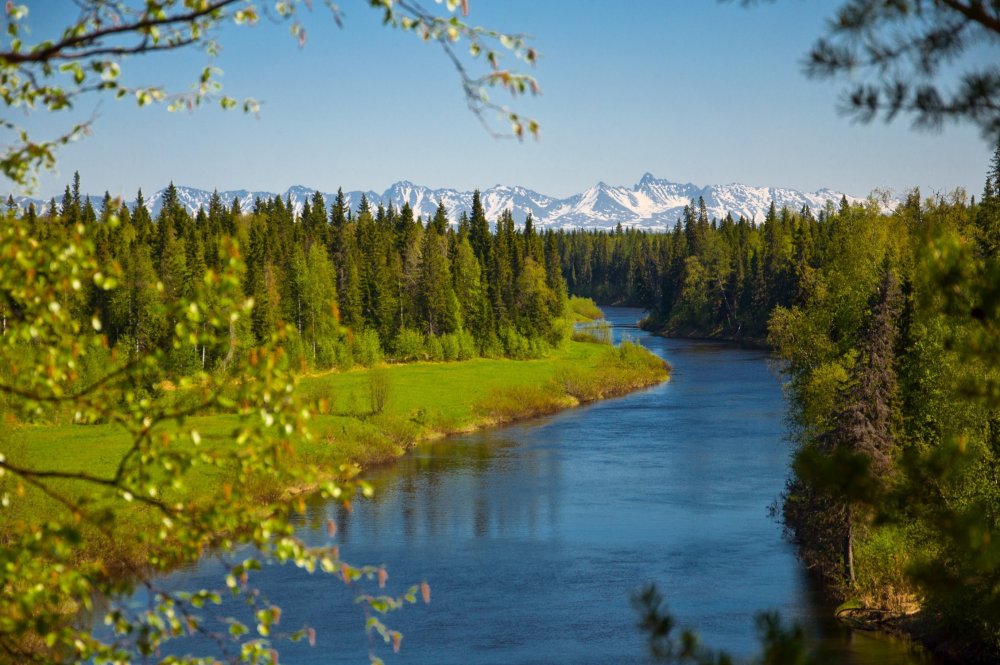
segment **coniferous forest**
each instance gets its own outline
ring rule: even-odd
[[[135,355],[169,340],[175,322],[166,319],[164,304],[190,296],[207,269],[218,271],[231,253],[239,251],[246,266],[241,278],[244,294],[254,300],[252,315],[232,328],[230,349],[215,352],[196,345],[169,350],[171,368],[180,373],[226,366],[232,355],[268,342],[280,326],[287,326],[284,350],[313,369],[375,364],[383,360],[460,360],[479,356],[524,358],[539,357],[568,337],[566,286],[560,274],[555,237],[537,233],[529,222],[517,230],[509,212],[492,225],[487,221],[477,192],[471,214],[453,226],[442,205],[432,220],[415,219],[410,208],[373,207],[363,198],[357,211],[348,209],[341,194],[329,206],[317,192],[297,216],[286,200],[256,200],[252,210],[241,210],[237,201],[227,203],[216,196],[193,217],[180,204],[173,184],[167,190],[157,219],[151,218],[140,191],[134,209],[117,203],[107,194],[99,211],[81,194],[79,173],[60,201],[52,200],[42,215],[31,206],[24,217],[30,234],[42,241],[83,224],[93,239],[99,265],[121,267],[121,282],[111,294],[95,287],[81,294],[76,309],[80,319],[100,318],[111,348],[128,349]]]

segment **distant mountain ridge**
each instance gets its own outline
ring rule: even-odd
[[[757,187],[741,184],[699,186],[672,182],[647,173],[633,186],[613,186],[600,182],[584,191],[566,198],[556,198],[519,186],[498,185],[481,190],[481,198],[487,218],[494,222],[503,210],[511,209],[516,222],[522,223],[530,212],[537,227],[558,229],[632,227],[650,230],[670,229],[682,216],[684,207],[703,197],[709,217],[721,219],[730,214],[737,220],[740,216],[761,222],[773,200],[778,210],[786,206],[797,211],[806,205],[816,212],[832,202],[837,205],[844,196],[852,203],[864,200],[829,188],[809,193],[787,188]],[[458,223],[461,213],[470,213],[473,193],[446,188],[435,189],[400,180],[381,193],[373,191],[351,191],[344,194],[350,207],[356,210],[363,194],[367,197],[373,208],[380,204],[400,208],[407,202],[416,216],[422,216],[425,221],[434,215],[439,201],[444,203],[452,224]],[[262,191],[230,190],[218,193],[228,207],[237,198],[243,211],[252,210],[256,198],[272,199],[279,193]],[[180,202],[193,215],[201,206],[207,210],[212,191],[177,185]],[[279,195],[289,201],[298,215],[316,190],[302,186],[294,186]],[[159,212],[165,190],[159,190],[144,200],[154,217]],[[46,200],[15,198],[22,208],[32,201],[40,211],[49,204]],[[337,193],[321,192],[329,208]],[[90,196],[93,205],[99,209],[101,197]]]

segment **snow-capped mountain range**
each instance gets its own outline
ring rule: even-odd
[[[682,216],[684,207],[704,200],[709,217],[721,219],[730,213],[735,220],[741,217],[761,222],[773,200],[778,210],[785,206],[797,211],[806,205],[816,212],[832,202],[837,205],[845,194],[827,188],[808,193],[786,188],[752,186],[741,184],[700,186],[667,181],[646,173],[635,186],[612,186],[601,182],[578,194],[565,198],[551,197],[523,187],[498,185],[481,190],[481,199],[488,220],[495,221],[504,210],[511,209],[516,222],[522,223],[530,212],[538,228],[611,228],[617,225],[653,230],[668,229]],[[471,211],[473,193],[447,189],[434,189],[400,180],[381,193],[356,191],[344,192],[351,209],[357,209],[363,194],[367,197],[373,208],[380,204],[394,206],[397,210],[408,202],[415,216],[422,216],[425,222],[435,214],[439,201],[445,205],[451,222],[455,225],[462,213]],[[206,210],[213,192],[190,187],[177,186],[180,203],[194,215],[203,206]],[[279,193],[262,191],[232,190],[218,193],[227,206],[238,198],[242,211],[252,210],[256,198],[271,199]],[[294,186],[280,194],[298,214],[316,190],[302,186]],[[165,189],[145,198],[146,205],[154,216],[159,213]],[[48,202],[23,197],[15,200],[24,209],[32,201],[40,211],[48,206]],[[322,192],[328,208],[334,200],[337,193]],[[90,196],[95,208],[100,209],[101,197]],[[863,199],[847,195],[848,202],[857,202]]]

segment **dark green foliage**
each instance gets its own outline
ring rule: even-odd
[[[771,207],[762,225],[756,225],[742,217],[736,222],[729,216],[721,222],[709,220],[703,200],[686,207],[682,219],[669,234],[633,230],[560,232],[546,236],[545,257],[559,255],[564,279],[572,294],[590,297],[600,303],[638,306],[651,310],[648,326],[677,334],[760,340],[767,336],[767,315],[774,306],[792,304],[815,261],[812,245],[819,224],[808,209],[799,214]]]
[[[244,213],[235,199],[229,207],[214,192],[207,209],[189,215],[172,183],[164,192],[161,211],[154,222],[140,190],[135,209],[120,206],[106,195],[99,216],[81,195],[79,175],[66,189],[62,203],[41,219],[30,209],[24,219],[38,238],[59,238],[79,222],[93,232],[98,261],[122,266],[120,288],[107,292],[85,286],[71,308],[83,327],[90,324],[91,314],[100,314],[113,347],[119,345],[134,357],[158,345],[169,355],[169,366],[179,375],[229,365],[234,355],[268,343],[286,324],[293,332],[283,343],[285,351],[312,368],[348,367],[353,363],[372,365],[382,361],[385,348],[395,360],[458,360],[484,353],[536,358],[566,337],[566,286],[561,276],[557,242],[549,237],[547,252],[533,228],[518,230],[509,211],[503,214],[493,235],[477,196],[473,220],[456,233],[450,229],[443,203],[425,227],[406,203],[399,211],[379,205],[375,211],[365,197],[352,216],[341,190],[329,209],[319,192],[311,196],[298,216],[288,199],[256,200],[252,213]],[[222,352],[195,345],[189,348],[170,348],[172,332],[181,321],[166,315],[170,304],[188,298],[204,285],[207,274],[220,272],[231,258],[223,251],[230,237],[238,241],[246,254],[241,290],[255,304],[249,317],[231,328],[229,349]],[[9,308],[0,300],[0,320],[5,326]],[[193,313],[190,323],[205,328]]]
[[[1000,466],[994,425],[1000,404],[995,368],[1000,365],[1000,295],[997,279],[1000,263],[990,248],[988,229],[1000,222],[995,213],[967,203],[962,195],[922,202],[915,192],[889,216],[847,205],[831,217],[811,249],[813,256],[796,304],[773,310],[769,338],[788,365],[789,391],[798,452],[783,504],[784,518],[807,563],[832,580],[841,597],[856,597],[866,606],[904,612],[920,605],[949,647],[959,649],[965,662],[994,662],[1000,650],[1000,547],[992,543],[1000,536],[1000,489],[996,471]]]

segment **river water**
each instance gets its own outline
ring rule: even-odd
[[[357,503],[351,513],[330,505],[313,506],[305,521],[322,526],[329,516],[338,522],[337,540],[346,561],[386,565],[390,575],[387,591],[398,592],[425,579],[432,588],[432,601],[390,615],[386,621],[406,634],[399,656],[363,632],[364,613],[350,601],[359,590],[322,575],[309,576],[291,567],[270,567],[258,578],[262,588],[283,606],[282,627],[292,630],[307,622],[317,630],[316,645],[282,645],[282,663],[365,663],[371,649],[388,663],[442,664],[645,663],[645,649],[629,594],[649,582],[656,583],[681,626],[694,628],[705,643],[746,660],[756,653],[755,613],[772,608],[803,625],[835,663],[897,665],[926,662],[899,640],[842,630],[827,618],[831,610],[819,598],[767,508],[779,495],[787,474],[790,446],[784,438],[784,402],[777,370],[764,352],[708,342],[655,338],[633,327],[640,310],[607,308],[617,336],[631,335],[673,365],[671,381],[641,392],[510,427],[424,444],[394,465],[370,475],[377,488],[376,499]],[[171,575],[167,586],[219,586],[222,564],[207,560],[196,568]],[[318,545],[328,541],[325,529],[302,526],[307,538]],[[196,645],[181,640],[176,646],[183,653]]]

